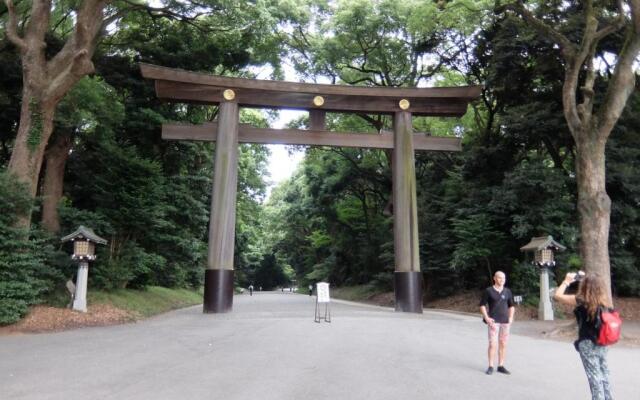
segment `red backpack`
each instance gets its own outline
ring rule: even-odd
[[[614,344],[619,340],[621,332],[622,321],[617,310],[603,308],[600,313],[600,326],[597,340],[597,344],[604,346]]]

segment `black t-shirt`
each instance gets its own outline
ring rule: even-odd
[[[509,308],[514,306],[513,296],[509,288],[504,288],[500,293],[492,286],[483,291],[483,294],[479,306],[486,306],[488,309],[488,315],[495,320],[496,323],[509,323]]]
[[[599,316],[599,309],[594,319],[590,318],[586,307],[583,302],[578,302],[577,306],[575,307],[574,312],[578,326],[578,338],[577,342],[587,339],[592,341],[595,343],[597,339],[601,322]]]

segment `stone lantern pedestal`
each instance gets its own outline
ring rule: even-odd
[[[79,263],[77,275],[76,284],[76,291],[75,291],[72,309],[77,311],[86,312],[87,310],[86,299],[87,293],[88,273],[88,269],[89,265],[87,261],[83,261]]]
[[[547,321],[554,320],[554,314],[553,309],[550,298],[549,281],[549,268],[543,266],[540,270],[540,298],[538,310],[538,319]]]
[[[553,309],[550,298],[549,281],[549,272],[550,268],[555,267],[556,263],[554,259],[554,251],[561,251],[566,249],[566,247],[557,242],[550,236],[544,236],[542,237],[535,237],[526,245],[520,248],[521,251],[534,253],[534,259],[533,264],[538,266],[540,270],[540,297],[538,311],[538,319],[547,321],[554,319]]]

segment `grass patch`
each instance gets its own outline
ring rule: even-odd
[[[330,288],[330,295],[335,298],[350,301],[365,301],[370,299],[375,296],[384,292],[374,286],[365,284],[366,285],[361,285],[345,287],[340,287]]]
[[[203,294],[202,290],[176,289],[171,289],[162,287],[152,286],[142,290],[121,289],[110,291],[89,291],[88,296],[88,305],[103,304],[109,304],[114,306],[134,313],[142,317],[147,317],[172,310],[202,303]]]

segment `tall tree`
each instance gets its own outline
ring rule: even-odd
[[[122,120],[124,112],[115,91],[101,79],[85,77],[72,89],[59,104],[54,122],[54,132],[45,152],[44,170],[41,189],[42,201],[42,214],[41,221],[44,229],[55,234],[59,233],[60,225],[58,207],[63,195],[63,187],[66,162],[73,148],[73,144],[78,142],[82,134],[90,134],[98,125],[103,129],[111,129]]]
[[[31,196],[36,195],[38,179],[46,147],[53,130],[53,123],[56,106],[70,89],[84,76],[93,72],[94,68],[91,60],[104,24],[112,20],[105,19],[104,10],[108,2],[101,0],[87,0],[80,3],[75,15],[75,28],[60,51],[50,59],[46,53],[46,36],[50,29],[53,4],[52,0],[34,0],[29,11],[21,2],[21,9],[17,9],[12,0],[4,0],[9,14],[6,31],[7,38],[20,50],[23,74],[23,86],[20,122],[8,169],[27,185]],[[21,217],[21,225],[30,225],[30,214]],[[24,26],[21,32],[18,21],[20,15]]]
[[[618,0],[613,7],[610,2],[589,0],[581,2],[558,2],[548,10],[541,1],[527,4],[520,0],[498,7],[500,11],[513,12],[525,21],[542,36],[557,45],[564,61],[563,110],[566,121],[576,144],[576,170],[578,194],[578,208],[580,216],[580,252],[584,268],[588,271],[600,273],[605,279],[610,292],[611,284],[609,250],[608,246],[611,210],[611,201],[606,190],[605,165],[605,150],[607,141],[625,106],[630,95],[635,89],[635,78],[634,63],[640,53],[640,0]],[[606,64],[607,52],[615,51],[615,67],[606,69],[607,78],[606,89],[600,99],[594,87],[600,72],[595,66],[599,56]],[[603,49],[606,38],[624,29],[623,39],[620,44]],[[558,9],[565,11],[561,17],[557,17]]]
[[[70,3],[42,0],[14,4],[13,0],[4,0],[7,12],[6,20],[2,25],[8,39],[19,51],[22,65],[23,85],[20,119],[8,169],[27,185],[31,196],[35,196],[38,186],[38,180],[46,148],[54,128],[54,117],[57,105],[72,87],[83,77],[94,72],[93,56],[100,40],[104,35],[117,30],[116,23],[122,21],[129,12],[144,11],[152,18],[166,18],[177,19],[205,30],[236,29],[240,32],[257,29],[265,34],[261,37],[271,37],[266,30],[277,22],[269,14],[258,10],[271,5],[244,0],[235,0],[221,4],[215,0],[199,2],[164,0],[156,7],[136,2],[103,0],[85,0]],[[47,36],[53,32],[59,34],[64,42],[59,50],[47,49]],[[27,227],[30,223],[31,215],[22,215],[18,224]],[[264,39],[262,45],[270,41]]]

